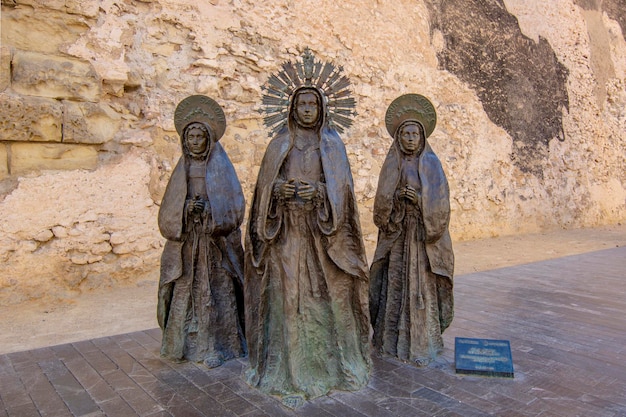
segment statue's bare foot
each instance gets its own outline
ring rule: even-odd
[[[430,359],[432,358],[416,358],[418,359],[414,359],[414,364],[418,367],[425,367],[429,365],[432,360]]]
[[[293,395],[283,396],[282,401],[283,405],[292,409],[296,409],[304,404],[305,400],[304,396],[300,394],[291,394]]]
[[[204,361],[203,361],[205,365],[206,366],[211,369],[221,366],[224,362],[220,355],[213,355],[215,356],[210,356],[204,359]]]

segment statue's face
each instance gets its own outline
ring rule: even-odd
[[[413,123],[409,123],[403,127],[401,131],[399,136],[402,148],[405,152],[411,154],[421,149],[422,143],[422,137],[421,130],[417,124]]]
[[[186,139],[187,143],[187,147],[193,156],[198,156],[202,155],[205,151],[207,146],[208,140],[206,133],[201,129],[197,127],[192,127],[187,131],[187,135]]]
[[[301,125],[305,127],[312,127],[317,122],[319,114],[319,105],[317,95],[311,92],[305,92],[297,95],[295,109],[297,116],[297,118]]]

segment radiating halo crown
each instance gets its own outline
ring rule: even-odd
[[[290,101],[296,90],[302,87],[310,87],[315,88],[323,94],[326,105],[326,117],[329,126],[341,133],[352,125],[352,119],[356,114],[355,108],[356,104],[355,99],[351,96],[350,81],[343,73],[343,67],[337,66],[330,62],[323,63],[316,60],[308,46],[303,53],[301,62],[285,62],[277,73],[271,75],[266,83],[262,88],[263,93],[260,112],[264,115],[264,124],[270,130],[269,135],[274,134],[283,128],[288,119]]]

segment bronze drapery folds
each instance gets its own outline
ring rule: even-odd
[[[450,218],[449,188],[441,163],[426,140],[434,129],[436,121],[435,109],[428,99],[418,94],[407,94],[396,99],[388,108],[385,121],[388,131],[394,140],[381,170],[374,206],[374,221],[379,229],[378,242],[370,273],[369,309],[374,332],[372,343],[376,353],[397,358],[421,366],[428,365],[443,349],[442,333],[451,323],[453,316],[453,280],[454,258],[448,227]]]
[[[307,48],[300,63],[286,63],[278,74],[271,77],[266,87],[264,97],[266,124],[274,133],[261,165],[251,207],[246,239],[245,286],[246,299],[246,332],[249,349],[250,368],[245,372],[248,383],[266,393],[280,396],[285,406],[296,407],[307,399],[323,395],[333,389],[358,390],[367,384],[370,368],[367,299],[367,266],[351,172],[345,148],[336,130],[349,126],[354,100],[349,97],[349,82],[334,65],[317,63]]]
[[[162,256],[157,309],[158,322],[163,332],[161,356],[177,361],[189,360],[203,363],[211,368],[219,366],[226,360],[245,355],[247,350],[244,333],[243,288],[243,255],[240,226],[244,217],[245,202],[241,187],[232,163],[218,141],[225,131],[225,119],[222,109],[214,100],[204,96],[190,96],[179,104],[175,112],[175,126],[180,135],[183,153],[174,170],[167,186],[158,215],[158,222],[161,233],[167,239]]]

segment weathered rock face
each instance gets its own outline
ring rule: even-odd
[[[515,233],[615,223],[626,219],[626,79],[626,12],[618,0],[516,0],[330,1],[317,2],[228,0],[198,2],[191,0],[2,0],[0,66],[0,304],[49,295],[63,297],[80,290],[127,281],[156,278],[163,241],[156,225],[157,208],[180,150],[172,113],[178,101],[191,94],[207,94],[223,105],[229,125],[221,142],[236,168],[249,201],[268,137],[258,112],[262,85],[284,60],[296,60],[306,45],[320,58],[343,66],[352,83],[359,116],[344,138],[351,162],[366,243],[371,255],[377,236],[371,213],[379,172],[391,140],[384,129],[384,113],[391,100],[410,91],[430,97],[437,108],[439,122],[429,141],[443,162],[451,187],[453,213],[451,231],[456,240]]]
[[[0,279],[0,292],[3,302],[17,302],[27,297],[66,296],[73,291],[113,284],[119,280],[144,279],[158,263],[161,240],[156,229],[156,214],[158,210],[148,192],[150,166],[135,150],[128,153],[115,164],[107,164],[93,171],[77,170],[59,170],[42,175],[20,178],[18,187],[2,203],[0,254],[4,271]]]
[[[562,120],[564,111],[568,111],[569,103],[566,85],[568,70],[558,60],[548,41],[540,36],[537,42],[522,34],[516,18],[509,13],[502,2],[481,2],[473,0],[463,0],[451,2],[434,2],[431,6],[432,14],[435,18],[432,30],[441,32],[446,46],[438,52],[439,67],[452,73],[468,84],[477,94],[489,119],[508,133],[513,141],[511,159],[522,172],[528,172],[539,178],[543,178],[543,162],[547,159],[548,145],[552,139],[565,140]]]

